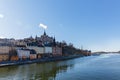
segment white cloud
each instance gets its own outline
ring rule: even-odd
[[[4,16],[3,14],[0,14],[0,17],[1,19],[5,17]]]
[[[47,26],[41,23],[40,22],[39,27],[40,27],[44,29],[47,29]]]

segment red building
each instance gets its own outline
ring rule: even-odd
[[[52,49],[53,53],[52,51],[53,55],[54,56],[62,56],[62,48],[60,47],[56,47],[58,46],[52,48],[53,50]]]

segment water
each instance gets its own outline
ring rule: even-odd
[[[120,54],[102,54],[104,55],[97,56],[93,56],[80,58],[69,60],[63,61],[53,62],[38,64],[34,63],[36,64],[21,65],[17,66],[1,67],[0,70],[0,80],[120,80]]]

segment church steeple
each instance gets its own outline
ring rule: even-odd
[[[56,46],[56,40],[54,35],[53,42],[53,46]]]
[[[53,41],[54,42],[56,42],[55,35]]]
[[[37,38],[37,34],[35,38],[37,41],[38,36]]]
[[[32,35],[31,34],[30,39],[33,39]]]
[[[46,31],[44,29],[44,35],[46,35]]]

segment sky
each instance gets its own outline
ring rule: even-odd
[[[57,41],[61,41],[65,40],[68,43],[73,43],[76,48],[81,48],[82,45],[84,50],[85,49],[86,49],[94,51],[119,51],[120,49],[120,0],[0,0],[0,37],[3,38],[10,38],[21,39],[26,38],[31,36],[35,37],[36,35],[39,36],[43,34],[44,30],[40,25],[44,25],[42,26],[46,28],[46,33],[51,36],[55,36]]]

